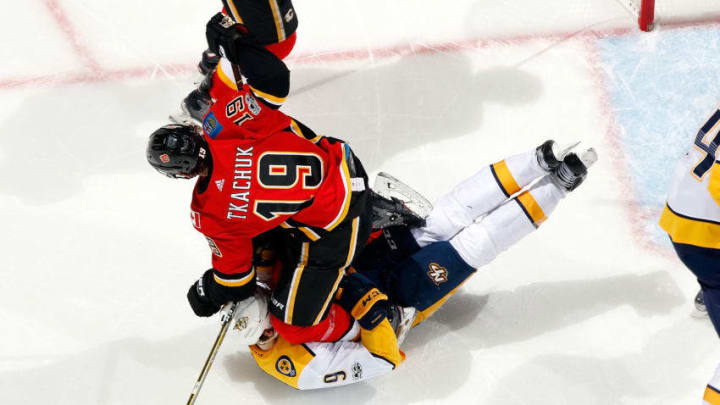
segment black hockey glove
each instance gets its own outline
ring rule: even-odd
[[[236,287],[231,287],[219,284],[215,278],[215,274],[218,270],[210,269],[204,273],[202,277],[193,284],[188,291],[187,296],[188,301],[193,311],[197,316],[204,317],[208,317],[218,312],[223,305],[232,301],[240,301],[252,295],[255,289],[255,281],[254,279],[242,286]]]
[[[246,46],[253,43],[252,39],[244,25],[236,23],[228,16],[221,13],[217,13],[209,21],[206,26],[206,36],[209,50],[219,55],[227,57],[231,62],[238,63],[239,53],[238,48],[242,46]],[[224,52],[219,51],[222,45]]]
[[[350,313],[353,318],[357,320],[361,327],[367,330],[372,330],[388,316],[390,308],[388,297],[383,293],[378,290],[373,282],[358,272],[345,275],[339,287],[343,290],[340,293],[339,304]]]

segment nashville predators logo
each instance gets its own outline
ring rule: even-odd
[[[296,377],[296,371],[294,365],[288,356],[281,356],[276,363],[276,370],[281,374],[290,377]]]
[[[429,269],[427,274],[433,283],[437,286],[448,281],[448,270],[434,262],[429,264]]]

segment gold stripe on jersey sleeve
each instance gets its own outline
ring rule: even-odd
[[[334,220],[324,227],[325,230],[330,231],[340,224],[345,218],[348,212],[352,194],[351,181],[347,160],[347,144],[341,144],[342,161],[339,169],[345,191],[344,199],[342,204],[342,208]]]
[[[514,178],[512,174],[507,166],[505,160],[498,162],[491,165],[491,171],[499,185],[507,196],[511,196],[517,192],[521,189]]]
[[[328,295],[321,309],[318,313],[316,318],[313,323],[313,326],[318,324],[322,320],[322,316],[325,312],[328,306],[335,294],[342,279],[344,275],[344,268],[340,268],[336,277],[336,279],[333,285],[332,292],[328,293]]]
[[[226,74],[222,68],[222,63],[219,63],[216,69],[216,71],[218,76],[224,84],[234,90],[238,90],[237,84]]]
[[[286,304],[285,317],[284,322],[288,324],[292,324],[293,314],[295,301],[298,288],[304,270],[308,262],[309,250],[309,243],[305,242],[302,247],[300,262],[294,272]]]
[[[290,343],[282,337],[278,337],[275,343],[269,350],[265,351],[254,345],[250,347],[251,354],[260,368],[268,374],[292,387],[302,389],[303,387],[298,386],[300,377],[303,371],[309,363],[313,360],[314,356],[304,345]]]
[[[524,211],[528,216],[536,227],[540,226],[547,218],[542,209],[530,192],[526,191],[518,196],[517,199],[518,203],[523,207]]]
[[[235,5],[233,0],[227,0],[227,5],[229,6],[230,10],[229,10],[232,15],[232,16],[237,23],[243,24],[243,20],[237,9],[236,5]]]
[[[708,190],[711,196],[719,206],[720,204],[720,162],[716,161],[711,168],[711,172],[708,184]]]
[[[312,242],[316,241],[320,239],[320,236],[311,229],[307,227],[298,227],[297,229],[304,233]]]
[[[311,139],[305,136],[305,135],[300,127],[297,123],[296,121],[291,119],[291,129],[293,133],[302,138],[310,141],[313,143],[317,143],[321,138],[321,136],[317,136],[317,135]]]
[[[276,0],[268,0],[273,16],[277,32],[278,42],[282,42],[286,39],[286,35],[284,27],[282,20],[282,16],[280,14],[280,9],[278,4]]]
[[[394,330],[386,318],[372,330],[360,329],[361,342],[365,347],[373,356],[382,358],[391,363],[394,369],[404,360],[404,356],[399,349]]]
[[[703,400],[710,404],[711,405],[720,405],[720,393],[711,386],[709,384],[706,388],[703,398]]]
[[[215,282],[221,285],[228,287],[238,287],[243,286],[247,284],[252,281],[255,274],[255,269],[253,268],[249,274],[239,279],[227,279],[219,277],[216,273],[213,275]]]
[[[666,204],[660,219],[659,223],[661,227],[671,238],[674,243],[686,244],[713,249],[720,249],[720,223],[716,223],[699,220],[681,216],[675,212]]]
[[[268,93],[259,90],[251,86],[250,87],[255,95],[272,104],[279,106],[283,104],[286,101],[287,97],[278,97]]]

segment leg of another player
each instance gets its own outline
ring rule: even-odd
[[[423,248],[401,263],[391,275],[389,292],[392,300],[404,307],[414,307],[417,311],[413,327],[429,317],[468,279],[475,273],[476,269],[492,261],[497,255],[537,228],[567,192],[555,184],[550,177],[546,176],[538,182],[535,186],[497,208],[479,222],[471,224],[463,229],[449,241],[438,241]]]
[[[530,188],[493,210],[479,222],[468,225],[448,241],[439,241],[426,246],[404,261],[391,276],[389,284],[393,300],[406,307],[414,307],[417,311],[413,325],[417,325],[433,313],[480,267],[490,262],[499,254],[539,227],[548,217],[563,197],[581,183],[587,174],[587,168],[598,158],[593,149],[587,149],[580,158],[574,154],[568,155],[557,169],[540,180]]]
[[[720,249],[713,249],[684,244],[672,243],[680,259],[690,271],[694,273],[697,278],[703,293],[703,297],[708,316],[709,316],[718,335],[720,336]]]
[[[461,257],[470,265],[477,268],[490,262],[501,252],[505,250],[536,229],[546,220],[562,198],[569,192],[577,188],[585,179],[589,167],[597,161],[597,154],[593,148],[589,148],[579,156],[574,153],[568,154],[556,169],[533,185],[531,189],[523,192],[490,213],[479,222],[466,227],[449,241]]]
[[[480,267],[492,261],[501,252],[507,249],[535,230],[544,222],[567,192],[556,185],[552,180],[550,176],[546,176],[529,190],[522,193],[493,211],[479,222],[468,226],[449,241],[465,262],[476,268]]]
[[[454,187],[448,194],[444,195],[436,202],[435,207],[426,219],[426,226],[413,230],[413,235],[421,247],[426,246],[434,242],[448,240],[462,229],[471,224],[479,217],[491,211],[536,179],[548,173],[539,165],[537,149],[515,155],[483,168]]]

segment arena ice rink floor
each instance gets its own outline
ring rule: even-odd
[[[651,33],[638,32],[633,18],[617,0],[549,1],[425,0],[294,0],[300,23],[298,43],[290,60],[292,91],[285,109],[317,131],[349,141],[370,172],[388,171],[433,199],[482,165],[533,147],[549,137],[565,143],[577,139],[597,148],[600,159],[585,184],[569,196],[541,229],[479,271],[441,311],[410,334],[404,347],[408,359],[391,375],[354,386],[314,392],[298,392],[265,375],[229,334],[200,395],[197,404],[417,404],[444,403],[502,405],[699,404],[704,387],[720,358],[720,346],[709,321],[690,317],[696,282],[675,257],[656,224],[673,167],[720,98],[720,7],[715,0],[657,0],[658,27]],[[220,1],[60,0],[5,1],[0,18],[0,224],[0,402],[4,404],[184,404],[220,325],[217,319],[194,318],[185,300],[186,289],[209,265],[209,249],[187,219],[192,183],[162,178],[145,162],[144,147],[149,133],[162,124],[192,86],[194,66],[204,46],[204,23],[219,7]]]

